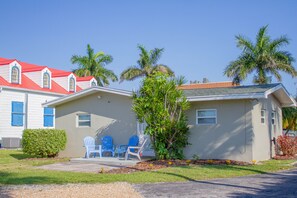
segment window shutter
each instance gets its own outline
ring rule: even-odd
[[[11,125],[14,126],[23,126],[23,102],[12,102],[12,116]]]

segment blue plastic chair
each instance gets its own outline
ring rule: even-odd
[[[106,152],[110,152],[114,158],[115,152],[114,146],[113,144],[113,140],[111,136],[105,136],[101,138],[102,143],[101,152],[101,156],[103,156],[103,153]]]
[[[118,158],[121,154],[125,154],[127,151],[128,147],[138,146],[139,142],[139,137],[136,135],[134,135],[130,137],[129,140],[128,145],[119,145],[118,150],[117,148]],[[134,153],[134,148],[133,151]]]

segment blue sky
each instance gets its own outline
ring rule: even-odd
[[[26,1],[0,0],[1,9],[0,16],[0,57],[12,58],[31,63],[67,70],[77,68],[69,62],[72,55],[85,55],[88,42],[96,51],[103,51],[113,56],[114,60],[108,67],[118,75],[129,66],[135,65],[139,55],[136,46],[142,43],[147,49],[156,48],[166,48],[160,62],[169,66],[174,70],[176,74],[185,76],[188,81],[193,80],[201,81],[203,77],[207,77],[210,81],[226,81],[231,80],[222,75],[224,68],[240,54],[240,50],[236,48],[235,35],[242,34],[254,40],[259,27],[269,24],[269,33],[273,39],[286,34],[290,39],[290,45],[286,48],[297,60],[297,1],[291,0],[223,0],[197,1],[157,0],[146,1],[128,0],[124,1],[74,0]],[[296,79],[284,74],[283,83],[291,94],[296,94]],[[139,87],[139,80],[134,82],[112,83],[110,87],[132,90]],[[250,85],[252,77],[242,83]]]

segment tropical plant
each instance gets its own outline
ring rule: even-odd
[[[175,79],[177,78],[168,78],[168,75],[156,72],[143,80],[142,85],[139,92],[133,94],[133,106],[132,108],[136,114],[137,118],[140,122],[145,122],[147,126],[144,133],[150,135],[152,145],[158,159],[183,159],[183,149],[188,143],[188,138],[189,130],[186,117],[184,111],[189,108],[189,103],[186,99],[182,90],[178,90],[177,86],[184,82],[183,78]]]
[[[283,120],[283,128],[287,130],[286,131],[285,134],[286,134],[291,130],[296,131],[297,129],[297,111],[296,107],[285,107],[287,108],[282,108]]]
[[[94,76],[96,79],[99,86],[105,86],[110,84],[109,81],[110,79],[113,83],[114,82],[118,80],[117,76],[115,75],[113,71],[105,68],[106,65],[112,62],[113,58],[109,55],[107,55],[103,52],[100,52],[94,53],[94,49],[91,48],[89,44],[87,46],[87,55],[85,56],[72,55],[71,62],[74,64],[78,64],[79,68],[74,70],[73,72],[77,75],[81,77],[90,76]]]
[[[259,31],[256,37],[256,42],[254,43],[248,39],[241,35],[236,36],[237,46],[243,51],[240,55],[236,60],[231,62],[225,69],[224,74],[228,77],[233,77],[233,83],[237,84],[246,79],[249,74],[256,72],[253,81],[257,84],[265,84],[269,82],[268,74],[273,76],[279,81],[283,80],[279,72],[281,71],[289,74],[294,78],[297,74],[296,69],[292,66],[292,62],[294,62],[294,59],[291,54],[287,51],[280,50],[281,48],[289,44],[289,40],[286,36],[282,36],[272,41],[270,37],[267,33],[268,26],[263,26]]]
[[[163,64],[159,64],[157,63],[159,60],[161,56],[164,51],[164,48],[158,49],[160,48],[154,48],[153,50],[147,51],[144,46],[140,45],[138,45],[138,49],[140,50],[140,58],[137,62],[137,65],[131,66],[129,67],[121,73],[120,79],[121,81],[128,80],[126,81],[131,81],[137,78],[143,77],[147,77],[157,71],[162,73],[167,74],[170,76],[174,76],[174,72],[167,66]]]

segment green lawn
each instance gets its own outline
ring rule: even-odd
[[[75,183],[103,183],[120,181],[124,181],[132,183],[157,182],[171,182],[180,181],[203,180],[209,179],[242,176],[252,174],[260,174],[294,168],[289,164],[295,161],[291,160],[286,160],[280,161],[272,160],[264,162],[262,165],[242,166],[224,165],[209,165],[199,166],[177,167],[168,168],[149,172],[139,172],[128,174],[99,174],[51,171],[36,169],[36,166],[69,160],[67,159],[31,159],[30,156],[23,154],[22,151],[10,150],[0,150],[0,184],[52,184]]]

